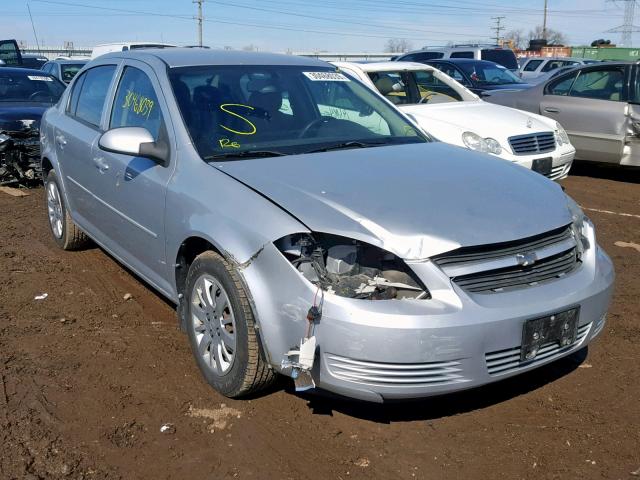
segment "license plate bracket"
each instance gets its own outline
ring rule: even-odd
[[[552,171],[552,167],[553,159],[550,157],[544,157],[546,158],[533,159],[532,170],[543,175],[550,175]]]
[[[529,320],[525,322],[523,326],[521,350],[521,362],[534,360],[542,346],[551,343],[556,343],[562,348],[572,345],[576,341],[577,335],[579,315],[579,307],[550,315]]]

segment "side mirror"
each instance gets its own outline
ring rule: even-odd
[[[119,127],[107,131],[99,138],[99,147],[103,150],[114,153],[135,156],[145,157],[154,160],[160,165],[167,166],[169,162],[169,149],[166,142],[160,141],[156,142],[151,134],[147,129],[140,127]]]

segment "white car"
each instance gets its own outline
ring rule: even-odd
[[[565,131],[560,124],[543,116],[485,102],[452,78],[431,66],[409,62],[383,62],[362,64],[347,62],[333,62],[343,72],[351,75],[374,89],[410,117],[426,132],[444,142],[491,154],[533,170],[557,181],[567,176],[575,155],[575,149],[571,144]]]
[[[599,62],[597,60],[593,60],[567,57],[530,57],[524,61],[517,74],[525,81],[536,80],[540,77],[559,68],[571,66],[576,67],[583,65]]]

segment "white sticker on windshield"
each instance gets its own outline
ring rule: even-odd
[[[306,77],[313,81],[334,81],[349,82],[350,80],[344,75],[342,73],[326,71],[318,71],[314,72],[302,72]]]
[[[41,76],[27,75],[28,79],[36,81],[46,81],[51,82],[53,81],[53,77]]]

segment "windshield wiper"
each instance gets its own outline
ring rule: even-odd
[[[247,151],[228,152],[217,154],[212,155],[204,157],[204,161],[208,161],[223,160],[235,158],[249,158],[270,157],[274,157],[288,155],[285,153],[277,151],[261,150],[245,150]]]
[[[389,144],[389,142],[381,141],[383,142],[370,142],[350,141],[340,143],[318,148],[303,152],[304,153],[311,153],[324,152],[334,150],[353,148],[366,148],[384,145]]]

